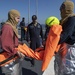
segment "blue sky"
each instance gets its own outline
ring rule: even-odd
[[[36,14],[36,1],[38,1],[38,9],[37,7],[38,21],[39,23],[44,24],[47,17],[51,16],[55,16],[59,18],[60,20],[60,13],[59,9],[62,2],[66,0],[30,0],[30,10],[29,22],[31,22],[31,19],[32,15]],[[0,0],[0,11],[1,9],[0,14],[0,23],[2,21],[6,21],[7,19],[7,15],[9,10],[13,9],[17,9],[21,14],[21,20],[23,16],[24,18],[25,16],[26,22],[27,24],[28,22],[28,2],[29,0]],[[74,2],[75,4],[75,0],[71,0]]]

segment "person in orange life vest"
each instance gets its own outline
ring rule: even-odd
[[[4,52],[4,54],[7,54],[2,57],[4,58],[5,56],[7,60],[7,57],[10,57],[15,55],[16,54],[19,58],[20,56],[20,58],[14,59],[13,57],[13,61],[2,66],[0,65],[1,70],[0,73],[2,70],[2,74],[0,75],[21,75],[22,71],[21,73],[21,66],[20,62],[21,64],[20,59],[22,57],[24,57],[24,56],[20,51],[16,51],[15,49],[18,45],[19,44],[18,41],[18,32],[17,27],[16,29],[18,22],[19,24],[20,19],[20,15],[19,11],[18,11],[14,9],[13,9],[9,11],[8,14],[8,19],[3,26],[1,32],[0,43],[1,41],[1,48]],[[0,62],[2,58],[1,55],[0,53],[0,55]]]
[[[46,43],[45,48],[40,48],[35,50],[35,52],[27,46],[25,45],[27,44],[21,45],[18,46],[19,50],[27,56],[34,58],[38,60],[42,60],[43,61],[42,66],[42,71],[46,70],[46,68],[47,68],[50,61],[53,56],[54,56],[55,52],[57,52],[60,46],[58,46],[59,38],[60,40],[60,35],[62,30],[62,26],[60,24],[59,26],[59,21],[56,17],[52,16],[50,17],[45,21],[47,21],[46,24],[47,25],[50,27],[50,31],[49,31]],[[57,48],[58,48],[58,49],[57,50]]]
[[[60,39],[59,44],[62,44],[60,50],[59,48],[59,52],[56,54],[55,59],[55,74],[58,75],[75,75],[75,14],[73,13],[74,11],[74,2],[70,1],[71,0],[67,0],[63,2],[60,7],[60,14],[61,18],[60,22],[62,26],[63,31],[62,32],[60,36]]]

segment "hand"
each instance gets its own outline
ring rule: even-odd
[[[23,42],[19,41],[18,43],[22,45],[25,44]]]
[[[24,59],[25,55],[19,51],[17,51],[17,53],[19,57],[20,58]]]
[[[41,47],[44,47],[42,44]]]
[[[24,59],[25,56],[22,52],[21,54],[21,58]]]

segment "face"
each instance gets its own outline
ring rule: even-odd
[[[64,17],[65,13],[65,5],[63,3],[60,8],[60,13],[61,17]]]
[[[36,20],[32,20],[34,24],[38,21]]]
[[[20,23],[18,22],[20,22],[20,17],[15,17],[16,22]]]

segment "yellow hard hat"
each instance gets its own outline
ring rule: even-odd
[[[53,25],[59,25],[59,23],[60,23],[58,18],[54,16],[50,16],[52,17],[48,17],[45,22],[46,25],[50,27]]]

